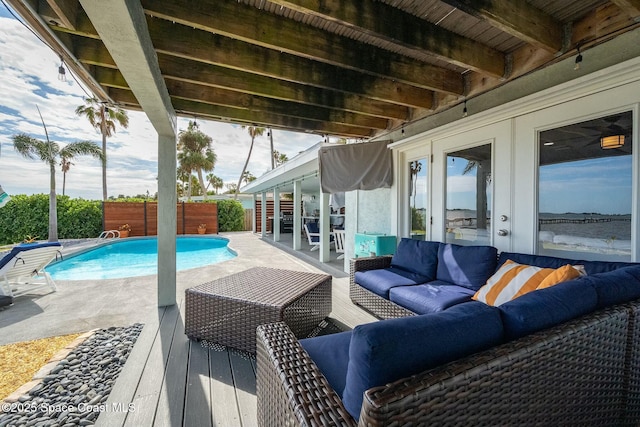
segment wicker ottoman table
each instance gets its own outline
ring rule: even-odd
[[[252,353],[256,353],[256,327],[262,324],[283,321],[288,325],[297,337],[306,337],[331,311],[332,279],[330,275],[257,267],[185,290],[185,332],[190,339],[202,339]]]

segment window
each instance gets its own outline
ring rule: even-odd
[[[409,221],[411,226],[410,233],[410,237],[414,239],[423,240],[427,239],[427,160],[423,158],[409,162],[408,168],[409,174],[409,207],[408,211],[410,215]]]
[[[492,197],[491,172],[492,144],[483,145],[454,152],[447,154],[446,183],[446,230],[445,241],[449,243],[466,244],[490,244],[491,236],[491,201]]]
[[[632,156],[632,112],[624,112],[613,115],[541,132],[539,136],[538,237],[538,253],[572,258],[614,260],[631,260]]]

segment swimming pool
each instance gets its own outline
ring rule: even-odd
[[[53,263],[44,269],[50,274],[54,280],[89,280],[123,278],[157,274],[157,237],[152,237],[120,239],[75,255],[66,257],[61,261]],[[178,271],[213,264],[234,258],[237,254],[228,248],[228,239],[217,237],[178,236],[176,247],[176,266]]]

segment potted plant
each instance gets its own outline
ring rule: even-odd
[[[123,224],[125,225],[121,225],[119,228],[120,237],[123,238],[129,237],[129,236],[131,229],[130,225],[128,224]]]
[[[198,230],[198,234],[205,234],[206,230],[206,224],[204,223],[200,224],[199,223]]]

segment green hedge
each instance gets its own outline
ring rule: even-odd
[[[228,199],[230,200],[218,200],[216,201],[218,209],[218,226],[219,232],[238,231],[244,231],[244,209],[241,203],[237,200]]]
[[[47,240],[48,236],[49,202],[49,196],[44,194],[30,195],[14,195],[4,207],[0,208],[0,245],[19,243],[29,236],[35,237],[39,240]],[[102,202],[80,199],[72,199],[68,196],[57,195],[58,233],[59,239],[76,239],[97,237],[102,230]],[[218,204],[218,227],[220,232],[231,231],[244,231],[244,209],[238,200],[219,200],[214,202]]]
[[[0,244],[12,244],[22,242],[27,236],[36,237],[40,240],[46,240],[48,236],[49,206],[49,196],[44,194],[30,195],[14,195],[4,207],[0,208]],[[93,201],[81,199],[72,199],[68,196],[57,195],[58,235],[59,239],[67,239],[97,237],[102,230],[102,208],[101,201]]]

